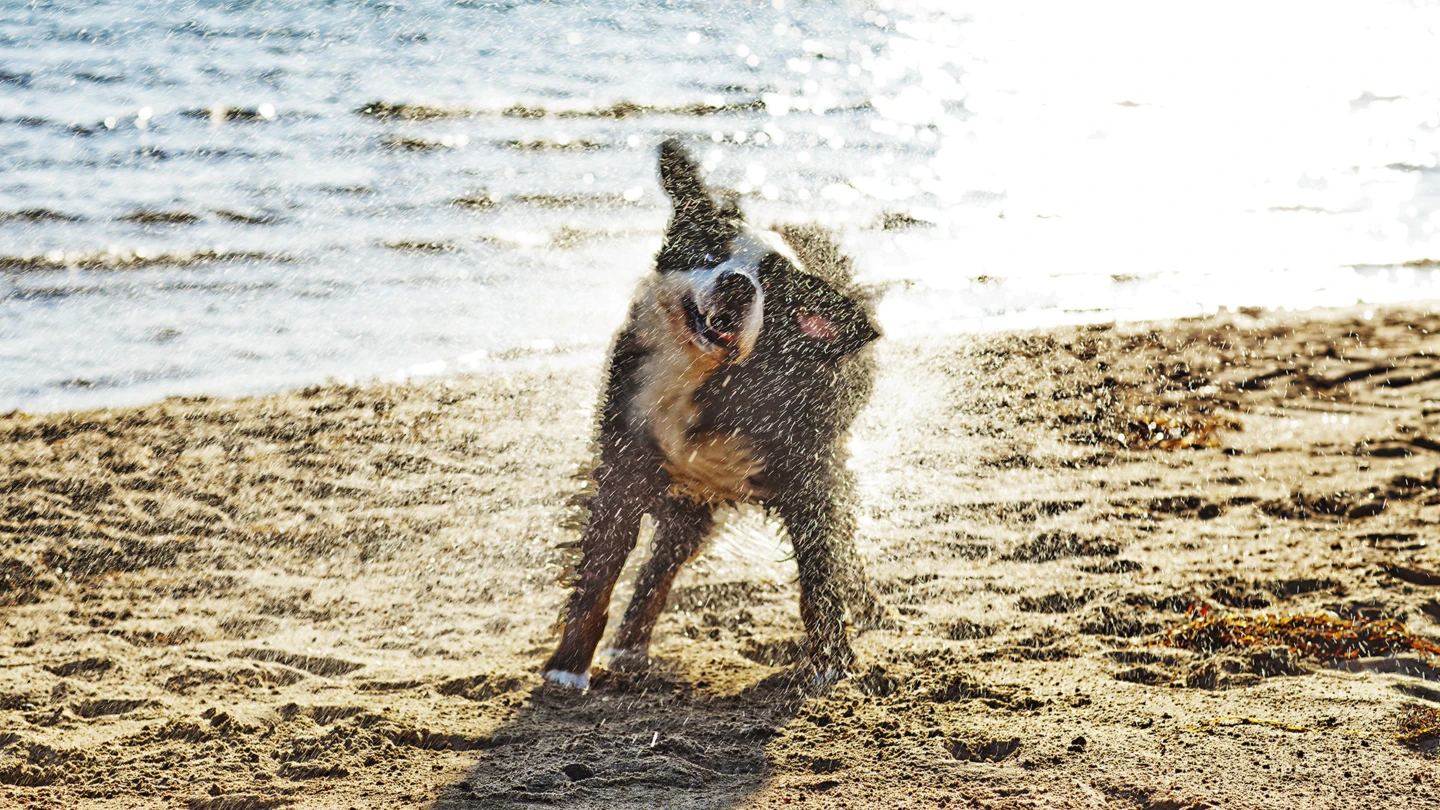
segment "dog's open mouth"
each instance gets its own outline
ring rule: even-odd
[[[723,349],[728,352],[736,347],[738,340],[738,331],[734,328],[723,328],[729,324],[717,323],[721,318],[703,316],[693,297],[686,295],[681,298],[681,306],[690,329],[703,349],[711,346]]]

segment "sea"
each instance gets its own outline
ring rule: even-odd
[[[195,2],[0,0],[0,411],[42,412],[151,402],[173,395],[247,395],[331,381],[405,380],[530,364],[598,365],[638,280],[649,270],[668,211],[655,174],[655,146],[677,136],[757,224],[811,220],[834,228],[878,301],[881,326],[890,337],[935,339],[990,330],[1201,315],[1227,308],[1302,308],[1434,299],[1440,260],[1440,4],[1433,2],[993,2],[986,0],[208,0]]]

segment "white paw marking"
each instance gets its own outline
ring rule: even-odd
[[[578,673],[580,674],[557,670],[548,670],[543,673],[543,678],[552,683],[575,689],[584,690],[589,688],[590,680],[590,672]]]

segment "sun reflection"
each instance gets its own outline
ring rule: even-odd
[[[852,64],[871,85],[872,132],[903,150],[929,144],[929,157],[902,174],[884,166],[857,166],[845,186],[825,185],[821,196],[838,203],[862,198],[931,208],[939,228],[899,246],[904,265],[887,264],[888,273],[907,275],[930,287],[959,290],[956,280],[981,274],[1004,279],[1013,302],[982,301],[979,312],[1044,309],[1041,298],[1070,285],[1058,277],[1130,276],[1161,282],[1141,285],[1143,293],[1085,281],[1055,300],[1053,315],[1088,311],[1144,312],[1155,318],[1173,309],[1205,311],[1229,303],[1300,306],[1374,300],[1354,265],[1393,265],[1440,254],[1440,63],[1435,58],[1440,7],[1372,6],[1323,15],[1299,3],[1194,10],[1146,3],[1038,4],[913,0],[879,6],[892,24],[887,44],[872,53],[851,48]],[[964,317],[967,302],[943,296],[931,299],[938,313],[912,301],[893,307],[927,323]],[[1400,285],[1432,284],[1412,276],[1390,279]]]

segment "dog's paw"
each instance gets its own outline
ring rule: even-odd
[[[575,673],[559,670],[548,670],[542,673],[542,677],[548,682],[573,689],[582,690],[588,689],[590,684],[590,670],[583,673]]]
[[[608,648],[602,652],[608,668],[620,672],[643,672],[649,669],[650,661],[647,649]]]

